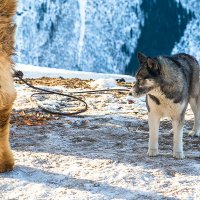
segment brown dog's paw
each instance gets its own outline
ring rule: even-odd
[[[10,163],[3,162],[5,163],[0,163],[0,173],[11,171],[13,170],[14,166],[14,162]]]
[[[13,156],[11,152],[8,153],[10,154],[8,154],[2,158],[0,160],[0,173],[7,172],[13,170],[14,166],[14,161]]]

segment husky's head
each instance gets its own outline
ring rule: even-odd
[[[149,57],[148,57],[141,53],[138,53],[137,56],[140,66],[138,71],[136,74],[135,79],[136,77],[136,82],[131,91],[133,96],[135,97],[139,97],[146,94],[157,87],[158,87],[161,80],[161,76],[160,71],[161,68],[159,63],[158,63],[156,59]]]

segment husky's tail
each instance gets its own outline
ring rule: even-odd
[[[11,61],[11,56],[15,53],[14,46],[14,36],[16,27],[14,23],[13,18],[14,15],[16,10],[16,6],[17,0],[0,0],[0,54],[4,55],[5,56]]]

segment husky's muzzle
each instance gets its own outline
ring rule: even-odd
[[[129,95],[131,95],[136,98],[138,98],[148,93],[149,89],[147,87],[141,86],[139,86],[136,82],[135,84],[132,88],[129,93]]]

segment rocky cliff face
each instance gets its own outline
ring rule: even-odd
[[[169,54],[172,52],[184,51],[192,53],[193,44],[187,44],[188,39],[194,41],[199,40],[199,34],[196,28],[200,26],[197,18],[199,5],[198,0],[192,0],[196,7],[188,7],[188,1],[168,0],[164,1],[152,0],[135,0],[131,1],[127,0],[120,0],[116,1],[110,0],[101,0],[97,1],[89,0],[40,0],[36,1],[26,0],[20,0],[17,13],[16,20],[18,26],[16,34],[16,47],[18,54],[16,61],[21,63],[60,68],[88,71],[116,73],[126,73],[133,74],[137,67],[137,62],[135,58],[136,51],[143,51],[147,54],[151,55],[162,54]],[[194,36],[189,35],[190,29],[194,29]],[[200,52],[200,45],[196,45],[197,50]],[[196,24],[194,27],[193,19]]]

